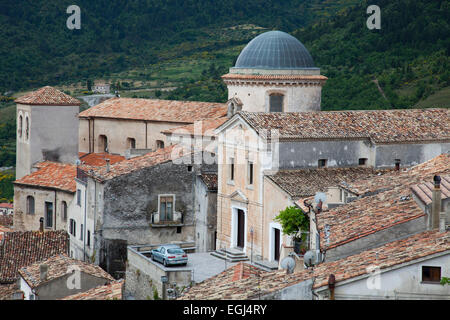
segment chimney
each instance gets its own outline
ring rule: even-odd
[[[47,280],[48,270],[48,265],[44,264],[42,264],[39,266],[40,274],[40,281],[43,282]]]
[[[435,229],[439,228],[440,217],[441,207],[441,193],[440,184],[441,180],[440,176],[436,175],[435,175],[433,179],[434,183],[434,188],[432,192],[432,197],[431,218],[431,229]],[[445,226],[445,221],[444,224]]]
[[[400,170],[400,166],[401,160],[399,159],[395,159],[395,171],[399,171]]]
[[[44,231],[44,219],[42,216],[39,220],[40,225],[39,230],[42,234]]]
[[[106,172],[110,172],[110,159],[105,159],[106,163]]]
[[[334,274],[330,274],[328,281],[328,285],[330,292],[330,300],[335,300],[335,278]]]

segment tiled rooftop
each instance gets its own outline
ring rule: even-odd
[[[123,278],[120,280],[114,281],[106,285],[93,288],[87,291],[66,297],[60,300],[122,300],[122,293],[124,282]]]
[[[182,148],[177,147],[177,145],[172,145],[153,152],[148,153],[144,155],[118,162],[114,164],[110,165],[110,169],[108,173],[106,166],[96,167],[92,167],[87,170],[86,173],[100,181],[108,180],[122,175],[127,174],[140,169],[152,166],[166,162],[171,161],[179,157],[180,155],[178,151],[182,152]]]
[[[326,192],[329,187],[338,185],[342,182],[353,181],[359,179],[363,179],[371,177],[382,171],[371,168],[355,167],[348,168],[328,168],[280,170],[273,175],[267,175],[267,177],[293,198],[297,198],[315,195],[316,192]]]
[[[190,288],[180,299],[185,300],[195,299],[200,300],[218,299],[223,300],[227,299],[236,300],[256,299],[303,281],[314,278],[314,289],[327,285],[329,275],[334,273],[337,283],[352,278],[369,274],[366,268],[372,265],[377,266],[382,270],[387,268],[446,251],[450,253],[450,232],[427,231],[404,239],[400,240],[335,261],[320,264],[315,267],[288,274],[283,270],[271,272],[260,271],[259,276],[255,273],[245,279],[233,278],[237,265],[229,268],[220,274]]]
[[[0,284],[0,300],[11,300],[14,294],[16,293],[23,292],[19,290],[17,283],[12,283],[10,284]]]
[[[0,214],[0,226],[8,227],[12,227],[13,225],[13,215],[4,215]]]
[[[375,143],[388,143],[430,141],[450,141],[450,109],[408,109],[406,110],[347,111],[293,112],[276,113],[248,112],[241,111],[238,114],[264,138],[270,138],[270,130],[274,129],[279,130],[279,137],[281,139],[369,139]]]
[[[110,164],[112,164],[125,160],[125,157],[119,155],[107,153],[84,153],[80,152],[79,155],[79,161],[80,159],[82,165],[95,166],[102,166],[106,165],[106,159],[110,159]]]
[[[76,184],[75,180],[76,174],[76,165],[72,164],[67,164],[45,161],[37,165],[38,170],[27,175],[18,180],[14,181],[14,184],[22,185],[46,187],[60,190],[70,192],[76,192]]]
[[[415,185],[410,188],[416,196],[426,205],[432,204],[432,192],[434,189],[434,182],[426,182],[426,183]],[[446,199],[450,197],[450,175],[445,176],[441,176],[440,191],[441,189],[441,198],[442,200]]]
[[[349,203],[330,210],[321,212],[317,217],[321,240],[321,248],[332,248],[366,236],[393,226],[402,223],[425,216],[424,212],[415,201],[412,196],[411,186],[426,181],[432,181],[433,175],[450,172],[449,154],[443,154],[425,163],[400,171],[391,171],[379,176],[378,175],[366,180],[361,180],[346,186],[362,196]],[[325,235],[325,225],[329,226],[329,235]]]
[[[210,137],[215,136],[214,130],[228,120],[225,116],[220,118],[214,119],[200,120],[194,124],[190,124],[170,129],[162,131],[162,133],[169,134],[173,134],[175,133],[179,135],[197,135],[208,136]]]
[[[79,118],[92,117],[111,118],[168,122],[183,123],[187,124],[192,123],[197,120],[217,118],[226,116],[227,112],[227,104],[219,103],[184,101],[149,99],[123,98],[111,98],[80,113]]]
[[[67,253],[69,246],[69,238],[68,233],[62,230],[56,231],[49,231],[42,233],[35,231],[27,231],[23,232],[19,231],[5,233],[3,240],[0,246],[0,283],[9,283],[15,281],[18,277],[18,270],[21,268],[59,253]]]
[[[99,266],[70,258],[66,255],[60,253],[22,268],[18,270],[20,275],[32,289],[37,287],[45,282],[49,282],[53,280],[65,276],[73,271],[69,268],[73,266],[78,267],[80,271],[95,277],[102,278],[109,283],[110,281],[114,281],[114,278],[101,268]],[[40,265],[45,263],[48,267],[47,277],[45,281],[40,280]]]
[[[392,171],[389,173],[373,177],[369,179],[363,179],[352,181],[351,183],[341,184],[342,187],[357,195],[369,194],[381,190],[385,190],[397,186],[418,184],[424,181],[432,181],[434,175],[437,174],[444,175],[450,173],[450,154],[444,153],[430,160],[415,166],[404,168],[398,171]]]
[[[13,230],[4,226],[0,225],[0,244],[1,242],[1,241],[3,238],[4,233],[8,232],[12,232]]]
[[[202,181],[204,182],[208,189],[208,190],[213,191],[218,189],[218,177],[217,173],[202,173],[201,176]]]
[[[52,105],[59,106],[80,105],[81,103],[80,101],[54,88],[49,86],[44,87],[30,93],[24,95],[15,100],[16,103],[32,105]]]
[[[11,203],[0,203],[0,208],[2,208],[13,209],[14,207],[15,206]]]

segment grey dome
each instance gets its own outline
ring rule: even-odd
[[[314,68],[314,62],[308,51],[302,43],[294,37],[284,32],[278,31],[270,31],[259,35],[249,42],[240,54],[235,64],[235,68],[287,69],[295,69]]]

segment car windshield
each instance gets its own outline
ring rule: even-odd
[[[173,254],[184,254],[184,251],[181,249],[176,248],[174,249],[168,249],[168,253]]]

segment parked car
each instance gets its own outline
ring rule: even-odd
[[[161,245],[157,249],[153,249],[151,253],[151,257],[153,261],[157,261],[161,263],[165,266],[180,264],[185,266],[188,261],[188,257],[184,250],[177,245]]]

